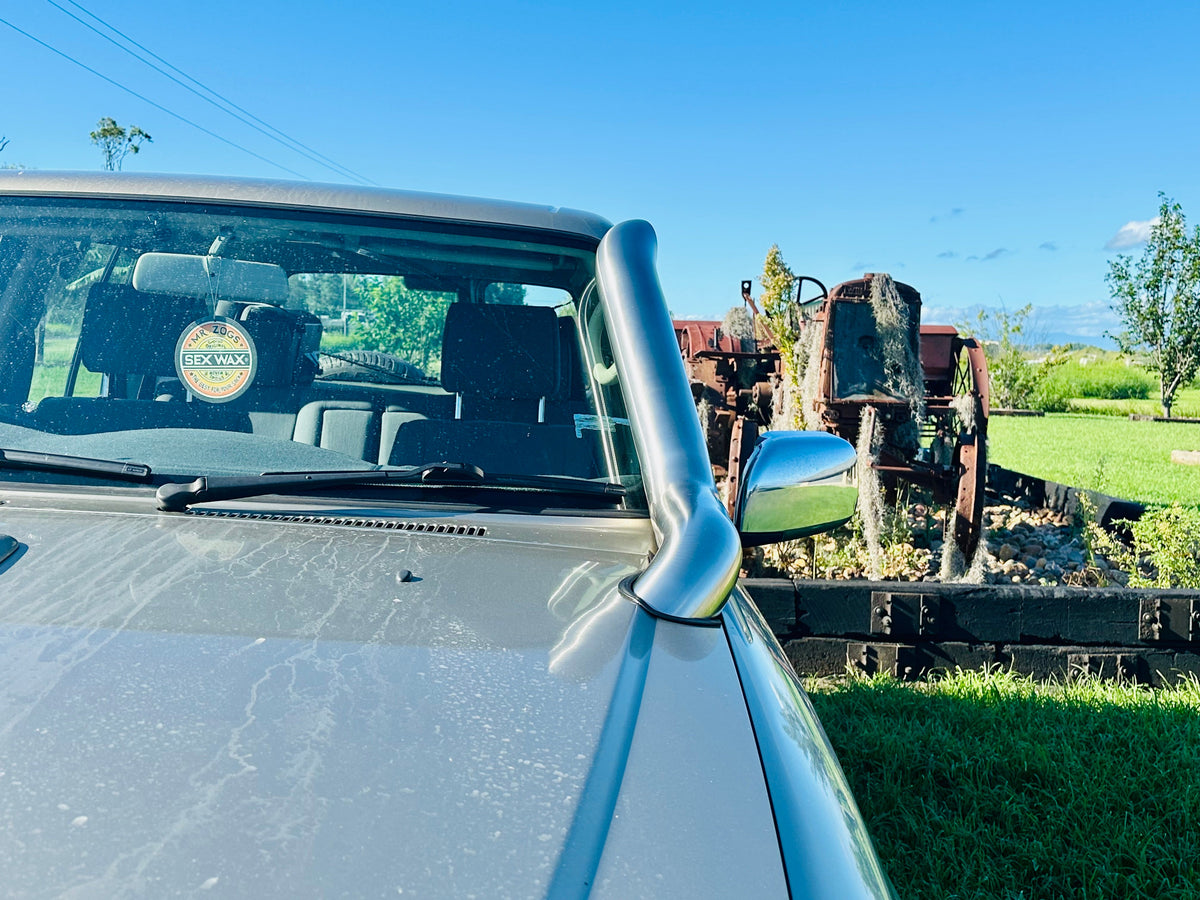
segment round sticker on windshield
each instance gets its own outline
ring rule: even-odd
[[[203,400],[217,403],[232,400],[247,390],[253,382],[256,371],[257,353],[252,339],[242,326],[228,318],[216,316],[210,319],[195,322],[186,329],[177,343],[175,355],[176,372],[191,394]]]

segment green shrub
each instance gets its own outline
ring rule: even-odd
[[[1127,417],[1131,415],[1160,416],[1162,411],[1157,391],[1150,398],[1143,400],[1116,400],[1081,398],[1071,398],[1068,412],[1092,415]],[[1178,391],[1171,411],[1174,416],[1186,418],[1200,418],[1200,391],[1187,389]]]
[[[1137,399],[1149,399],[1157,390],[1157,382],[1153,375],[1139,367],[1126,365],[1119,361],[1098,361],[1083,365],[1077,360],[1069,360],[1048,373],[1047,377],[1052,395],[1070,398],[1084,398],[1118,400]]]
[[[1011,314],[1004,310],[980,310],[974,323],[960,323],[957,327],[962,334],[974,334],[982,343],[987,360],[990,387],[991,405],[996,408],[1029,408],[1043,375],[1037,366],[1031,362],[1020,339],[1028,317],[1032,311],[1032,305],[1028,304]]]
[[[354,333],[347,335],[334,332],[327,332],[322,335],[320,350],[334,353],[347,350],[365,348],[364,337],[361,333]]]
[[[1029,407],[1039,384],[1038,369],[1026,359],[1018,347],[1012,345],[1002,346],[991,352],[988,358],[988,365],[993,401],[1000,408],[1024,409]]]
[[[1030,400],[1030,406],[1035,409],[1047,412],[1059,413],[1068,411],[1072,397],[1069,385],[1061,379],[1057,379],[1051,376],[1041,381],[1036,387]]]
[[[1162,412],[1156,400],[1114,400],[1083,398],[1071,398],[1067,412],[1080,414],[1126,418],[1132,415],[1144,415],[1155,416]]]
[[[1127,523],[1132,540],[1131,545],[1115,547],[1112,554],[1122,569],[1130,571],[1129,586],[1135,587],[1178,588],[1200,588],[1200,511],[1194,508],[1186,508],[1176,503],[1168,507],[1148,510],[1139,521]]]

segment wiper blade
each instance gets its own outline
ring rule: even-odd
[[[101,478],[139,482],[149,480],[152,472],[147,464],[93,458],[0,448],[0,468],[14,468],[41,471],[59,471],[79,473]]]
[[[197,502],[238,499],[273,493],[308,493],[333,488],[383,484],[449,486],[543,491],[604,498],[616,502],[626,494],[625,488],[619,484],[598,482],[566,476],[487,475],[480,467],[464,463],[438,462],[410,468],[363,471],[297,472],[265,473],[255,476],[200,477],[187,484],[171,483],[162,485],[157,492],[158,509],[166,511],[180,511]]]

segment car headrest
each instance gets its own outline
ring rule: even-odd
[[[174,375],[174,352],[179,337],[189,324],[210,314],[207,301],[191,296],[143,293],[123,284],[95,283],[89,290],[83,313],[79,340],[82,363],[89,371],[114,374]]]
[[[582,400],[586,397],[582,358],[576,334],[576,320],[572,317],[558,317],[560,352],[560,379],[558,393],[559,399]]]
[[[555,394],[559,384],[560,358],[558,321],[554,310],[548,307],[478,304],[459,302],[449,306],[444,329],[441,368],[442,385],[447,391],[498,399],[535,399]]]
[[[311,383],[319,370],[318,354],[322,333],[320,318],[305,310],[282,308],[271,304],[219,301],[214,314],[232,319],[243,324],[253,340],[258,356],[254,385],[260,388],[275,387],[305,386]]]

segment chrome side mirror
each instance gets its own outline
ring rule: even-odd
[[[829,530],[849,520],[855,512],[858,491],[854,481],[856,454],[853,446],[843,439],[824,432],[765,432],[759,439],[745,468],[733,517],[744,548],[799,538]]]

